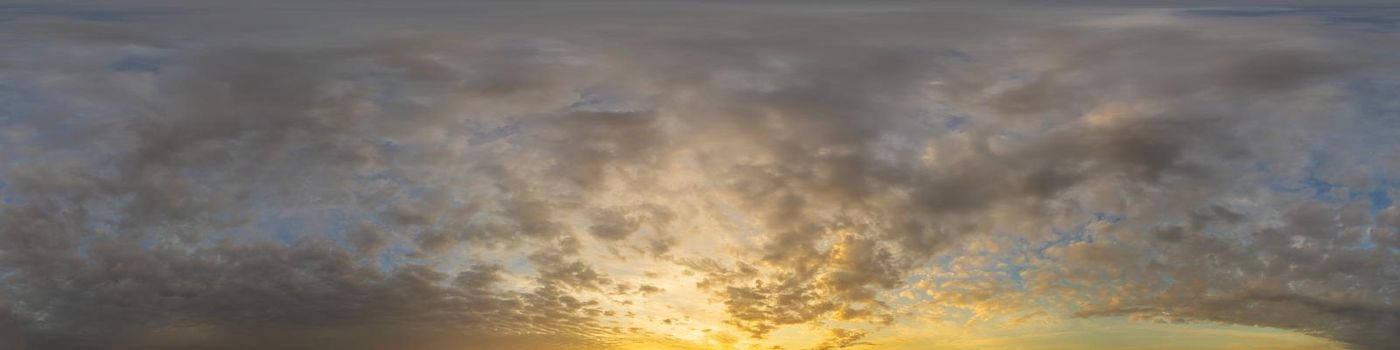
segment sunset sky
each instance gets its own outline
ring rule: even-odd
[[[451,1],[445,0],[49,1],[7,4],[0,0],[0,350],[167,350],[613,349],[624,350],[1397,349],[1400,331],[1400,6],[1321,2],[1283,8],[1266,1],[1072,1],[1054,5],[1033,1]]]

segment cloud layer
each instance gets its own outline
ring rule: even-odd
[[[1014,325],[1035,320],[1116,317],[1167,323],[1210,322],[1280,328],[1375,350],[1399,341],[1400,209],[1397,205],[1397,87],[1393,10],[1360,9],[1269,13],[1103,8],[1092,11],[998,7],[659,4],[537,8],[471,3],[446,10],[394,9],[384,12],[158,8],[0,7],[0,313],[0,342],[33,349],[268,348],[326,349],[403,347],[592,348],[653,344],[675,347],[878,347],[917,322]],[[783,343],[800,331],[805,344]]]

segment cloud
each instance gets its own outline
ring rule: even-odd
[[[1395,143],[1343,141],[1353,134],[1373,141],[1396,127],[1365,113],[1367,92],[1349,86],[1365,76],[1393,77],[1393,62],[1362,48],[1393,41],[1375,33],[1355,36],[1297,18],[1218,18],[1143,10],[1119,18],[1044,11],[1019,15],[996,7],[898,13],[847,9],[789,13],[658,5],[625,12],[530,10],[480,5],[484,12],[457,19],[416,9],[384,18],[354,11],[287,18],[234,11],[174,12],[118,22],[57,18],[0,20],[10,36],[51,38],[47,45],[13,45],[0,56],[0,246],[0,338],[32,348],[89,348],[103,344],[133,348],[383,348],[389,339],[413,339],[426,349],[462,341],[505,348],[608,347],[639,340],[682,345],[684,334],[743,334],[721,343],[759,346],[780,330],[807,327],[826,334],[818,350],[880,344],[880,332],[920,307],[972,309],[976,321],[1000,317],[1126,316],[1168,322],[1209,321],[1285,328],[1375,349],[1392,341],[1397,208],[1369,193],[1393,193],[1394,165],[1377,159]],[[912,304],[895,299],[912,285],[931,298]],[[1344,164],[1327,155],[1354,155]]]

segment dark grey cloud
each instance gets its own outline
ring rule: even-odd
[[[1147,278],[1129,279],[1125,288],[1137,289],[1143,292],[1120,305],[1080,312],[1084,316],[1122,314],[1170,320],[1199,319],[1294,329],[1317,335],[1336,338],[1363,348],[1385,348],[1389,342],[1400,313],[1387,301],[1397,273],[1395,255],[1390,248],[1359,243],[1371,222],[1343,223],[1347,208],[1305,203],[1290,209],[1281,215],[1288,220],[1280,225],[1269,225],[1252,232],[1242,241],[1198,228],[1169,227],[1153,233],[1158,242],[1143,242],[1166,254],[1146,258],[1127,254],[1135,249],[1100,245],[1077,246],[1069,253],[1070,260],[1085,264],[1080,273],[1098,269],[1091,266],[1119,266],[1132,276],[1159,276],[1171,278],[1170,285]],[[1223,220],[1211,220],[1212,225],[1222,224]]]

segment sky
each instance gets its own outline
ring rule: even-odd
[[[59,1],[0,4],[0,349],[302,349],[306,350],[453,349],[785,350],[1096,349],[1388,349],[1400,343],[1400,48],[1400,6],[1320,2],[1286,7],[1258,1],[1128,2],[930,1],[318,1]]]

